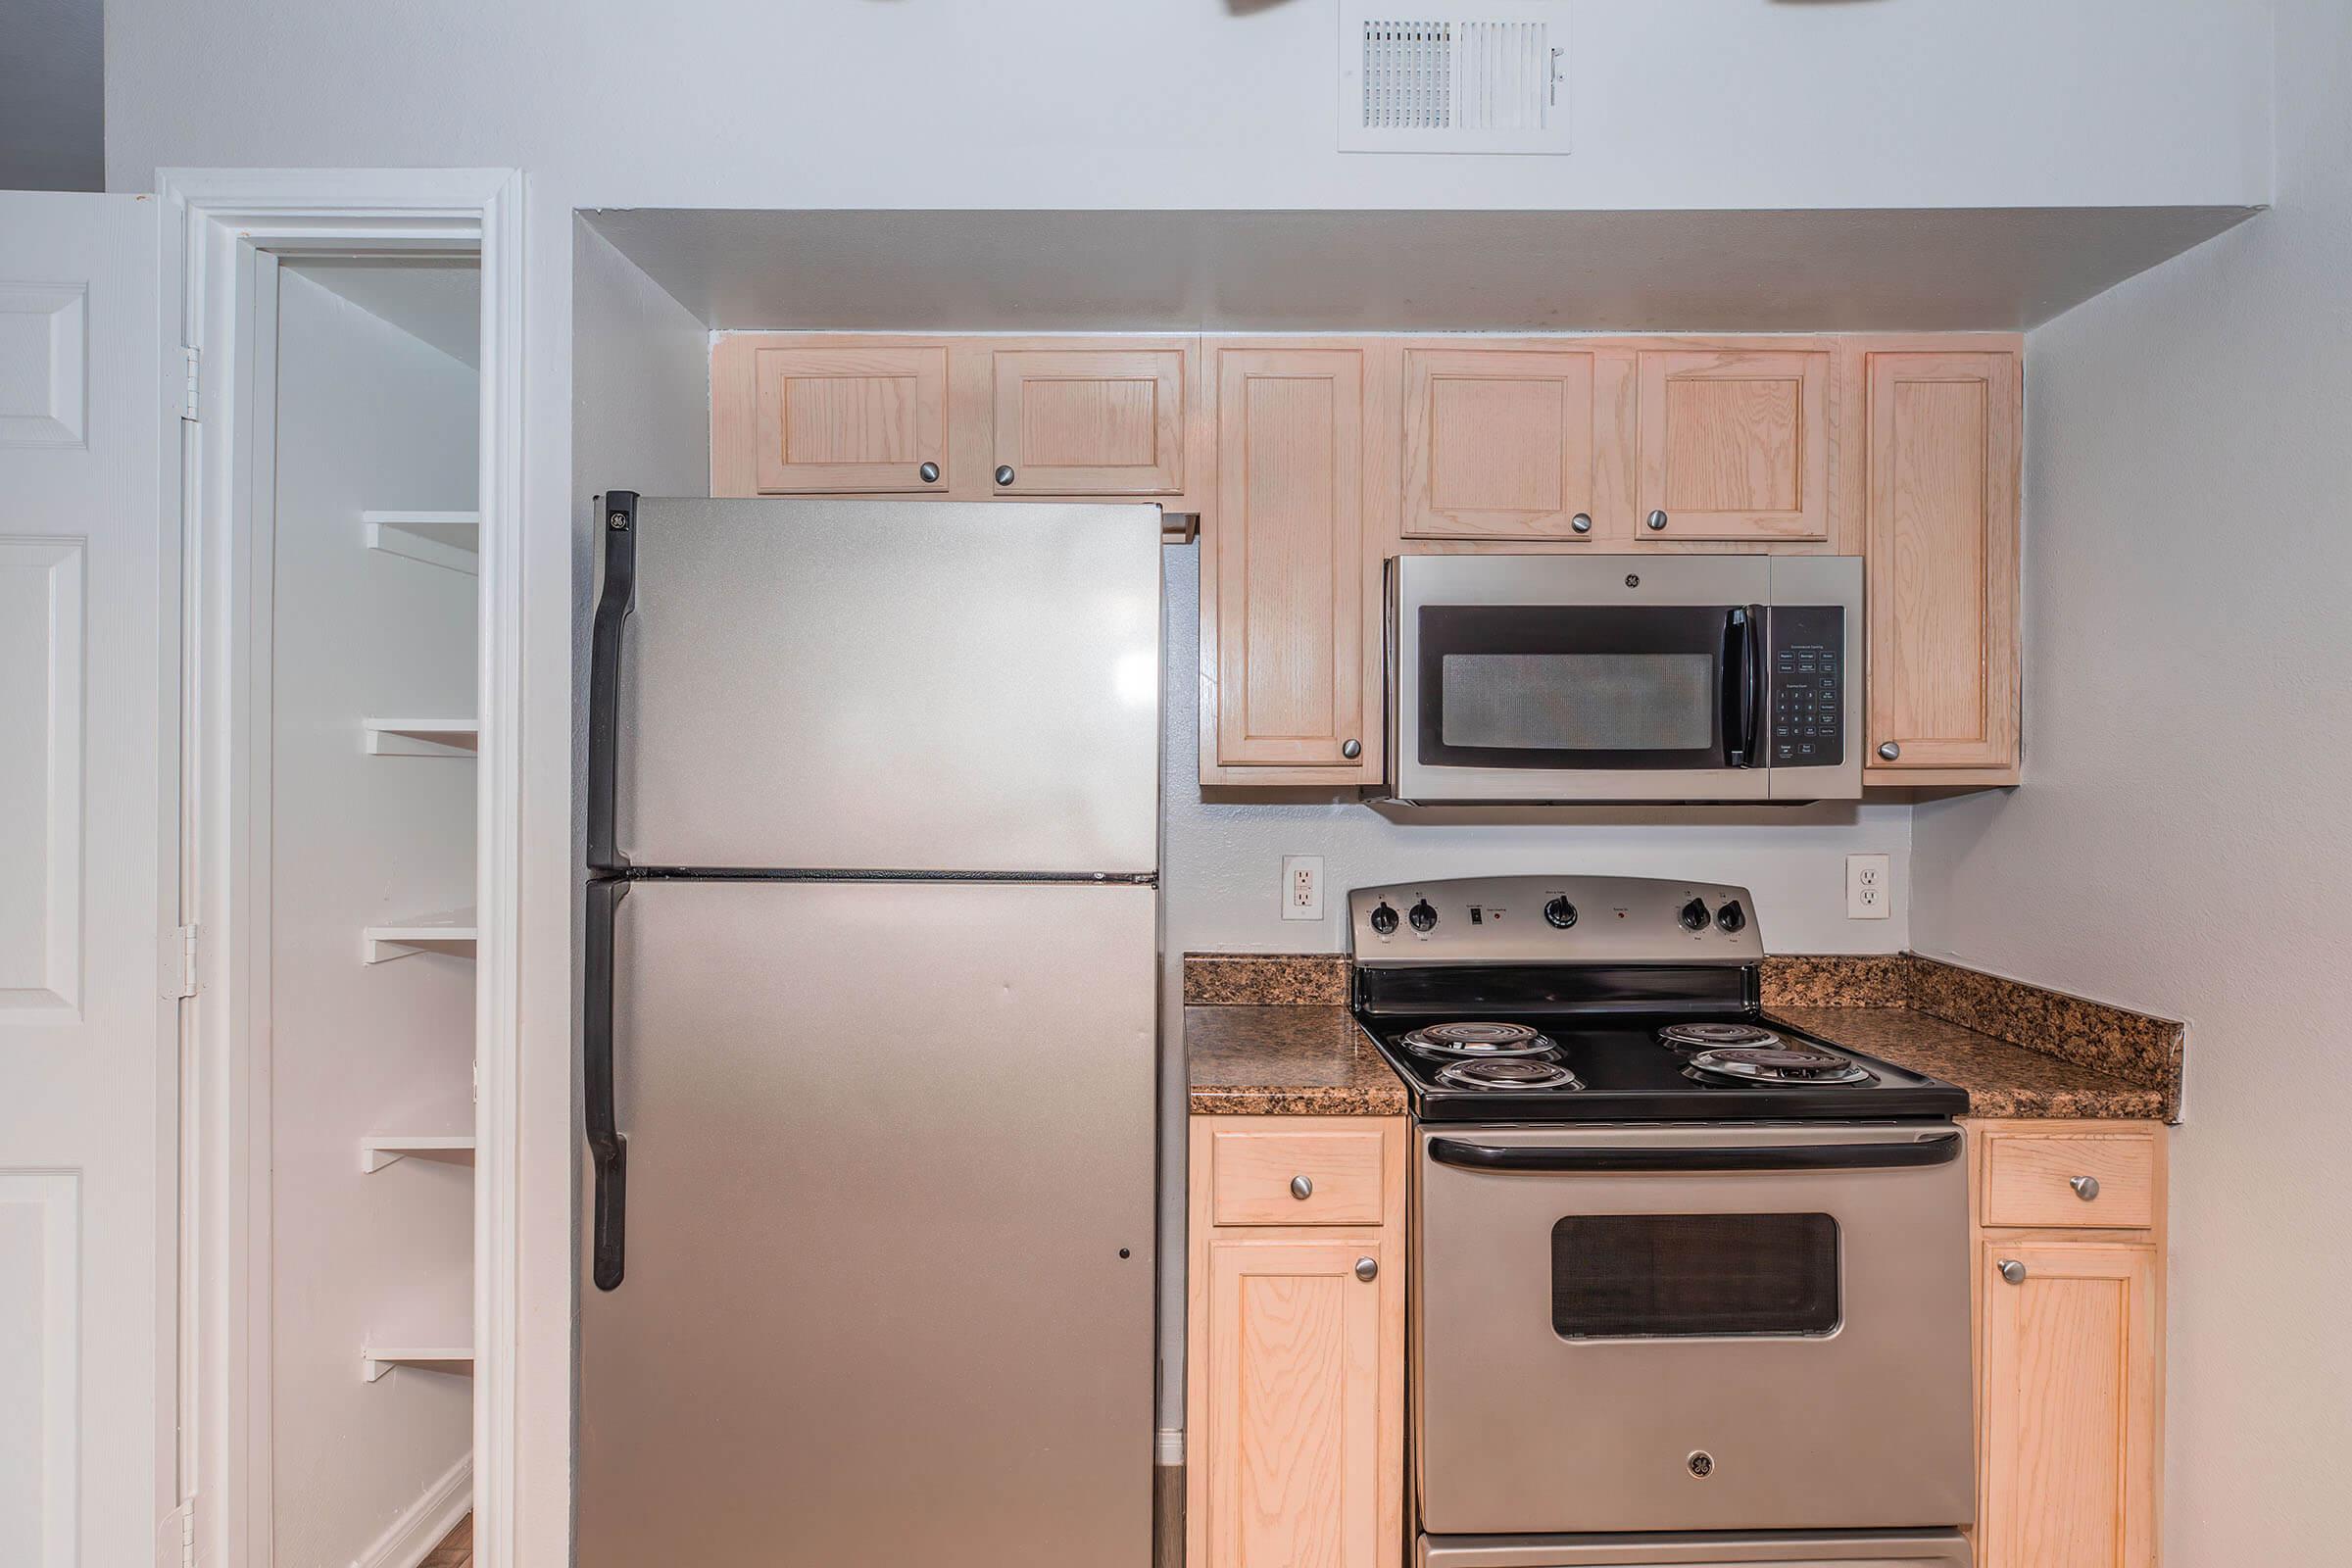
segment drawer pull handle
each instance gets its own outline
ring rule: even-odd
[[[1290,1191],[1294,1199],[1303,1201],[1311,1197],[1313,1190],[1313,1184],[1305,1174],[1295,1175],[1290,1182]]]
[[[2094,1176],[2079,1175],[2069,1179],[2069,1185],[2080,1199],[2085,1201],[2091,1201],[2098,1198],[2100,1191],[2100,1184]]]
[[[2027,1266],[2021,1261],[2013,1259],[2001,1261],[1998,1266],[1999,1272],[2004,1281],[2012,1286],[2022,1284],[2028,1276]]]
[[[1360,1281],[1369,1283],[1376,1279],[1379,1269],[1378,1261],[1369,1255],[1358,1259],[1354,1266],[1354,1274]]]

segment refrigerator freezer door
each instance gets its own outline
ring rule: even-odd
[[[1160,593],[1158,509],[1145,506],[647,499],[636,509],[634,611],[622,638],[616,831],[619,849],[639,866],[1140,873],[1156,866]]]
[[[577,1560],[581,1567],[964,1564],[977,1568],[1146,1568],[1150,1553],[1153,1372],[1155,891],[1140,886],[639,881],[620,899],[616,922],[616,1113],[627,1146],[626,1274],[614,1291],[581,1282]]]

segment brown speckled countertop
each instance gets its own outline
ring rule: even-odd
[[[1347,1007],[1335,1004],[1188,1005],[1184,1011],[1192,1113],[1270,1114],[1402,1115],[1408,1107],[1404,1086],[1356,1026]]]
[[[2184,1042],[2181,1024],[1904,954],[1844,956],[1772,956],[1764,964],[1766,1013],[1829,1041],[1954,1083],[1971,1093],[1971,1115],[1991,1118],[2178,1118]],[[1408,1107],[1402,1084],[1355,1027],[1346,1006],[1348,962],[1342,955],[1187,955],[1184,966],[1185,1032],[1192,1111],[1205,1113],[1394,1115]]]

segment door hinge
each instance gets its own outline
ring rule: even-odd
[[[200,379],[201,357],[199,348],[182,345],[182,352],[184,359],[184,384],[181,416],[183,420],[200,422],[199,383]]]
[[[159,967],[162,993],[166,999],[184,999],[196,996],[198,988],[198,925],[185,924],[166,929],[164,934],[163,951]]]
[[[183,1505],[181,1511],[181,1568],[194,1568],[196,1555],[194,1515],[195,1509],[195,1498],[190,1498]]]

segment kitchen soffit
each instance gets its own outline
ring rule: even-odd
[[[710,327],[808,330],[1540,331],[2025,330],[2262,212],[2238,207],[1711,212],[600,210],[582,216]]]

